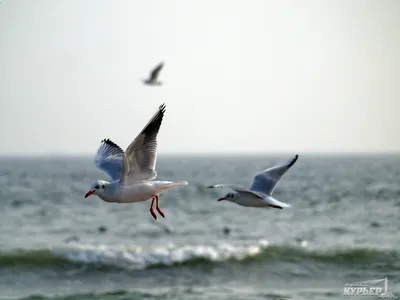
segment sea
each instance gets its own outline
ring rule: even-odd
[[[238,299],[286,299],[307,300],[400,298],[400,154],[385,154],[313,155],[300,153],[298,161],[284,176],[274,192],[274,197],[292,206],[286,209],[244,207],[217,199],[230,191],[226,189],[206,189],[207,184],[228,183],[249,187],[256,172],[290,159],[293,154],[261,155],[159,155],[157,163],[158,179],[174,181],[186,180],[190,184],[160,195],[160,205],[166,216],[154,220],[149,212],[150,201],[126,204],[106,203],[96,197],[83,198],[94,180],[108,179],[106,174],[96,168],[92,157],[39,156],[35,157],[0,157],[0,299],[56,300],[195,299],[233,300]]]

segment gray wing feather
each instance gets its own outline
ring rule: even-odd
[[[157,175],[155,168],[157,157],[157,137],[163,118],[165,111],[165,104],[162,104],[147,124],[135,139],[128,147],[123,158],[123,168],[122,172],[121,183],[126,184],[142,180],[153,180]]]
[[[164,65],[164,63],[162,62],[158,65],[151,71],[150,76],[150,80],[155,81],[157,78],[159,74],[159,73],[163,67]]]
[[[291,168],[298,159],[297,153],[291,160],[284,164],[278,165],[267,169],[260,173],[255,176],[251,187],[250,188],[251,191],[255,191],[267,195],[272,195],[273,191],[283,175]]]
[[[97,167],[107,173],[111,177],[113,181],[120,179],[122,172],[122,164],[124,152],[120,147],[109,139],[103,139],[95,157],[95,163]]]

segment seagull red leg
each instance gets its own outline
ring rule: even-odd
[[[165,214],[164,213],[159,206],[158,199],[159,201],[159,197],[157,196],[155,196],[156,202],[156,208],[157,210],[163,218],[165,218]]]
[[[157,217],[154,211],[154,207],[153,209],[155,199],[157,198],[153,197],[152,196],[152,200],[150,208],[150,212],[154,219],[157,220]]]

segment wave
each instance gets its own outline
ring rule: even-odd
[[[53,247],[48,249],[30,250],[15,250],[10,252],[0,253],[0,268],[18,266],[63,267],[77,265],[84,265],[105,268],[120,268],[130,270],[136,270],[184,265],[212,264],[226,262],[233,262],[248,263],[254,261],[260,261],[264,262],[277,261],[304,262],[305,260],[343,265],[365,264],[390,267],[392,269],[400,269],[400,252],[366,248],[338,249],[330,251],[323,251],[309,250],[304,247],[284,246],[271,246],[264,239],[256,243],[245,245],[220,244],[216,245],[186,245],[182,246],[172,245],[146,248],[141,246],[119,245],[110,246],[106,245],[84,244],[72,243]]]
[[[32,295],[18,299],[21,300],[77,300],[82,299],[87,300],[112,299],[124,300],[127,299],[136,299],[136,298],[140,299],[144,298],[148,299],[155,298],[159,298],[158,295],[154,295],[150,293],[144,292],[135,292],[123,290],[117,290],[101,293],[88,293],[70,294],[62,296],[54,296],[50,297],[42,295]]]

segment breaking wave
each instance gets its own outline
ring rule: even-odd
[[[393,269],[400,269],[400,256],[399,252],[364,248],[340,249],[329,251],[313,251],[303,247],[283,246],[271,246],[264,239],[256,243],[245,245],[220,244],[216,245],[187,245],[181,246],[172,244],[167,246],[152,247],[148,248],[135,245],[101,245],[72,243],[39,250],[18,250],[0,253],[0,268],[18,266],[63,267],[75,265],[83,265],[106,268],[120,268],[130,270],[136,270],[184,265],[209,264],[225,262],[234,262],[247,263],[255,260],[264,262],[273,261],[289,261],[294,262],[298,261],[311,260],[315,262],[349,265],[360,264],[378,265],[380,267],[387,266]]]
[[[75,294],[71,294],[63,296],[49,297],[42,295],[33,295],[26,297],[18,299],[21,300],[79,300],[83,299],[88,300],[111,299],[126,300],[146,298],[149,299],[158,299],[164,295],[160,295],[143,292],[135,292],[123,290],[116,290],[108,292],[100,293],[93,293]]]

